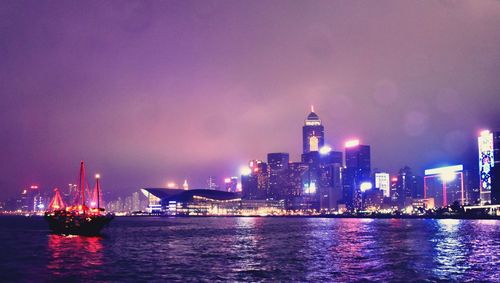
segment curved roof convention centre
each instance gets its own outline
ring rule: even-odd
[[[168,203],[169,201],[186,202],[190,201],[196,196],[220,201],[227,200],[236,200],[241,198],[241,194],[235,193],[215,190],[201,189],[192,189],[188,190],[176,189],[154,188],[144,188],[140,190],[146,197],[150,194],[160,199],[162,203]]]

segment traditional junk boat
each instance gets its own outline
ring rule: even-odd
[[[101,203],[101,194],[99,182],[100,176],[96,174],[96,185],[92,193],[89,201],[90,207],[86,205],[85,190],[85,172],[84,163],[82,160],[80,168],[80,181],[78,190],[75,200],[75,205],[71,206],[66,206],[60,194],[58,189],[55,189],[55,194],[50,203],[48,209],[45,213],[44,217],[48,223],[50,228],[54,233],[61,234],[86,235],[98,235],[103,228],[109,224],[114,217],[112,213],[106,213],[105,209],[100,207]]]

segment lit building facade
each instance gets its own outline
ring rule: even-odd
[[[464,184],[464,173],[462,165],[451,166],[429,169],[425,170],[424,185],[424,199],[433,198],[436,207],[444,207],[453,204],[455,201],[462,205],[466,204]]]
[[[310,151],[312,152],[305,153],[301,155],[301,160],[303,164],[307,165],[307,169],[306,174],[303,175],[303,185],[302,200],[307,209],[314,209],[318,210],[320,207],[320,196],[318,188],[319,187],[320,171],[320,155],[319,151]]]
[[[375,173],[374,178],[375,176],[375,188],[376,188],[382,191],[384,197],[390,197],[390,177],[389,173],[379,172],[380,173]]]
[[[337,210],[339,202],[342,200],[342,179],[343,159],[342,152],[333,151],[328,148],[328,150],[320,149],[319,160],[319,167],[318,174],[319,172],[318,183],[319,205],[320,210]]]
[[[318,115],[315,113],[313,107],[310,114],[306,118],[303,128],[303,153],[307,153],[317,151],[324,146],[324,128],[320,119]]]
[[[343,175],[343,200],[348,210],[360,209],[362,200],[361,197],[360,185],[364,182],[370,181],[371,165],[370,146],[366,145],[360,145],[359,140],[347,141],[345,147],[345,154],[346,166]]]
[[[20,197],[19,202],[18,209],[24,212],[37,212],[44,211],[46,204],[47,200],[43,197],[40,190],[38,186],[33,185],[28,188],[23,190]]]
[[[289,159],[289,153],[270,153],[267,155],[269,174],[269,197],[276,200],[281,199],[285,199],[287,191],[287,178]]]
[[[411,168],[406,166],[399,170],[396,182],[396,187],[395,194],[393,198],[395,201],[395,205],[401,210],[411,205],[413,200],[419,198],[423,198],[423,182],[422,178],[413,174]]]
[[[500,203],[500,180],[498,180],[500,177],[499,170],[500,172],[500,158],[499,154],[500,146],[500,131],[492,132],[486,130],[481,132],[478,138],[479,160],[480,188],[480,200],[481,204],[491,203],[492,204],[496,204]]]
[[[285,200],[253,199],[242,199],[239,193],[226,192],[218,190],[196,189],[184,190],[153,188],[145,188],[141,190],[146,197],[151,200],[150,205],[155,207],[159,206],[158,209],[151,212],[164,215],[181,216],[203,216],[218,215],[222,216],[229,215],[258,216],[275,215],[285,215]]]
[[[288,164],[287,185],[287,194],[285,199],[286,201],[285,206],[286,204],[287,209],[302,209],[305,205],[303,201],[304,189],[308,181],[308,165],[301,162],[292,162]]]
[[[242,197],[245,199],[266,199],[268,195],[269,187],[269,176],[267,163],[259,160],[251,160],[249,163],[249,170],[248,174],[241,176],[242,188]]]
[[[362,204],[363,210],[372,211],[377,211],[381,209],[383,204],[384,198],[384,192],[378,188],[371,188],[373,189],[369,189],[364,192],[362,192]]]
[[[238,192],[238,178],[236,177],[228,177],[224,179],[224,185],[225,191],[234,193]]]
[[[493,148],[495,161],[494,166],[492,169],[492,173],[491,174],[492,178],[491,199],[491,203],[494,204],[500,204],[500,131],[497,131],[493,132],[493,138],[494,146]]]

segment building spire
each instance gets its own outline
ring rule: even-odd
[[[311,112],[314,112],[314,105],[311,105]]]

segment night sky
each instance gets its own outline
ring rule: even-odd
[[[500,1],[137,1],[37,1],[2,0],[0,4],[0,189],[3,196],[13,196],[32,183],[44,188],[63,187],[77,180],[80,159],[86,160],[88,173],[101,172],[103,189],[122,196],[145,186],[164,186],[170,179],[180,183],[186,178],[192,187],[203,187],[209,174],[222,177],[238,174],[240,166],[252,159],[265,159],[268,152],[290,152],[292,160],[299,160],[301,151],[301,127],[312,103],[325,126],[326,142],[339,151],[347,139],[355,137],[372,146],[372,167],[394,173],[407,164],[417,173],[436,165],[464,163],[472,169],[476,164],[476,136],[482,128],[500,128]]]

